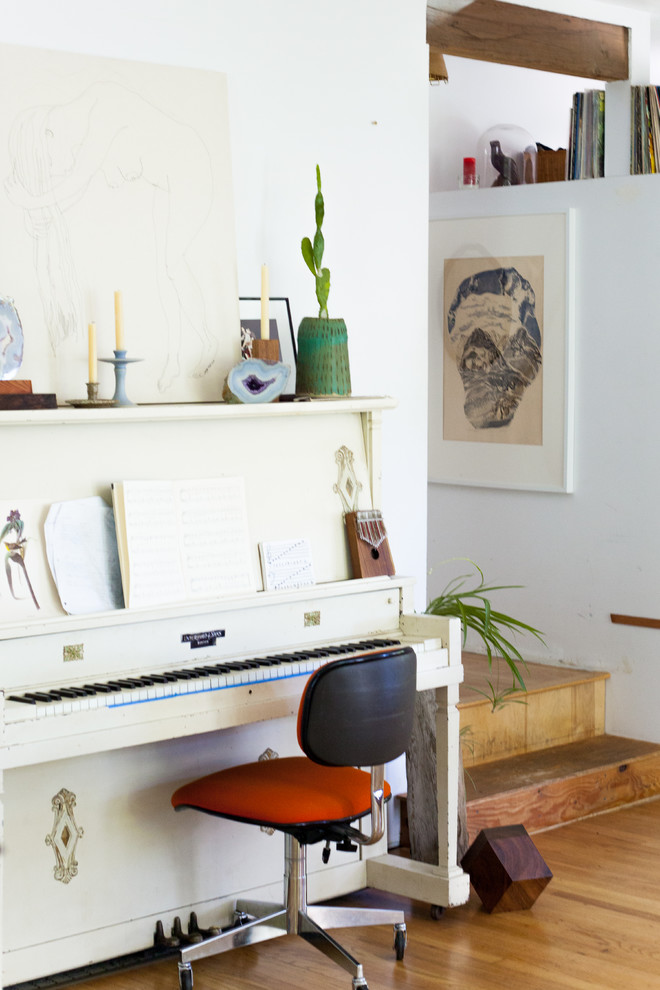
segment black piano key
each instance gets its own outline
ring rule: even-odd
[[[69,687],[65,688],[59,688],[58,691],[64,698],[71,698],[82,697],[87,696],[88,692],[81,688]]]
[[[37,704],[37,700],[33,697],[26,695],[10,695],[7,700],[19,702],[33,705]]]
[[[97,683],[85,685],[86,688],[89,688],[92,693],[99,694],[115,693],[115,690],[109,682],[103,683]]]

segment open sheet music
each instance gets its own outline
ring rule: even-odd
[[[126,481],[113,484],[113,500],[121,573],[127,607],[151,606],[256,591],[251,559],[243,478],[232,478],[177,481]]]

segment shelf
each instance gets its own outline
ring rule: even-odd
[[[325,415],[333,413],[359,413],[396,407],[396,400],[390,397],[360,397],[350,396],[268,403],[242,404],[220,403],[153,404],[124,407],[78,408],[63,406],[53,409],[0,411],[0,426],[38,426],[144,422],[220,420],[266,418],[317,415]]]

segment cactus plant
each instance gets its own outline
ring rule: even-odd
[[[322,267],[322,262],[324,250],[324,239],[321,229],[324,217],[324,201],[321,186],[321,180],[320,167],[316,165],[317,191],[315,199],[315,212],[316,228],[313,243],[308,236],[303,238],[301,244],[302,255],[308,267],[315,278],[317,299],[320,307],[319,318],[328,320],[328,311],[327,306],[330,284],[330,272],[328,268]]]

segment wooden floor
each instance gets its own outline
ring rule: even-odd
[[[427,990],[444,987],[462,990],[582,990],[587,987],[602,990],[660,990],[660,798],[533,835],[534,842],[554,876],[531,910],[487,915],[473,892],[469,904],[449,910],[439,921],[431,920],[428,905],[404,900],[410,938],[404,961],[396,963],[391,950],[392,937],[390,928],[338,930],[336,936],[362,963],[371,990]],[[195,990],[282,990],[318,988],[325,990],[352,990],[349,976],[293,935],[194,964]],[[77,985],[79,990],[177,990],[176,962],[168,961]],[[349,899],[361,903],[402,903],[398,900],[368,891]]]

